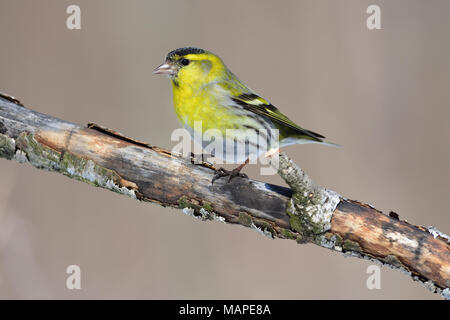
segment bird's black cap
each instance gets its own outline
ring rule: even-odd
[[[190,54],[201,54],[207,52],[204,50],[199,48],[191,47],[183,47],[185,48],[180,48],[172,51],[168,53],[166,59],[171,60],[172,57],[176,55],[180,56],[184,56]]]

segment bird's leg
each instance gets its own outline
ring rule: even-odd
[[[236,168],[232,170],[227,170],[223,168],[218,168],[220,169],[216,170],[212,179],[212,183],[213,185],[214,181],[222,177],[229,176],[228,182],[230,182],[233,178],[238,176],[244,178],[248,178],[248,176],[244,173],[240,173],[240,172],[245,165],[249,163],[249,159],[247,159],[244,163],[240,165]]]

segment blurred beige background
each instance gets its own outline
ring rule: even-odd
[[[450,229],[447,200],[450,189],[449,103],[450,99],[450,1],[205,1],[34,1],[0,0],[0,90],[16,96],[29,108],[77,123],[97,122],[136,138],[170,149],[171,131],[179,126],[172,107],[171,88],[168,79],[150,74],[169,50],[188,45],[209,49],[220,56],[235,74],[301,125],[325,135],[344,148],[330,148],[314,145],[288,147],[287,153],[318,182],[350,198],[367,202],[385,211],[394,210],[403,218],[420,225],[433,225],[448,233]],[[93,298],[192,298],[299,299],[303,298],[428,299],[438,298],[403,274],[382,267],[381,290],[367,290],[366,285],[368,262],[342,256],[312,245],[297,245],[291,241],[271,240],[243,227],[196,221],[176,210],[138,202],[108,191],[10,161],[0,160],[0,298],[62,298],[66,299]],[[82,273],[82,290],[67,290],[65,268],[72,264],[80,265]],[[369,31],[366,27],[366,9],[371,3],[381,6],[382,30]],[[82,30],[66,29],[66,6],[76,3],[81,7]],[[282,184],[278,176],[259,177],[257,166],[245,169],[251,177]]]

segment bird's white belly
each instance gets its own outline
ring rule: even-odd
[[[256,159],[269,150],[269,145],[271,145],[267,140],[266,135],[260,133],[262,131],[249,130],[229,129],[225,135],[225,136],[218,130],[210,130],[203,132],[195,132],[193,128],[186,124],[184,126],[189,133],[191,137],[196,143],[202,147],[204,153],[213,155],[220,163],[241,164],[251,157]]]

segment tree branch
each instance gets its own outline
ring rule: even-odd
[[[0,157],[30,164],[37,168],[59,172],[71,178],[114,191],[140,200],[183,209],[183,212],[203,220],[211,220],[244,225],[272,238],[290,239],[302,243],[309,242],[348,255],[375,261],[406,273],[432,291],[450,299],[450,238],[433,227],[424,228],[399,220],[396,214],[388,216],[366,204],[346,199],[335,192],[318,186],[282,152],[279,157],[273,157],[272,164],[291,189],[248,179],[235,179],[228,183],[223,179],[211,184],[213,169],[209,164],[193,164],[191,159],[186,159],[160,148],[128,138],[114,131],[94,124],[84,127],[27,109],[14,98],[0,94]]]

